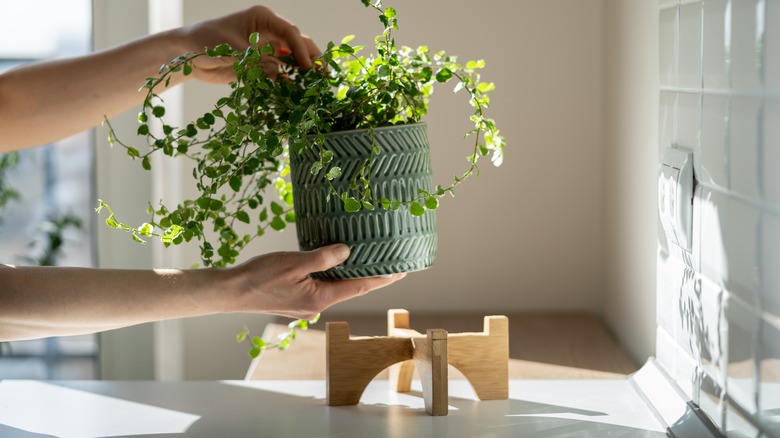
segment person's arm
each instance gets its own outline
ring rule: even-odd
[[[142,102],[146,92],[140,90],[147,78],[156,76],[161,65],[186,52],[197,52],[226,42],[237,49],[247,47],[250,33],[257,32],[277,50],[282,48],[291,50],[301,67],[309,68],[319,52],[312,40],[301,33],[294,25],[264,6],[257,6],[241,12],[142,38],[120,46],[82,57],[32,64],[13,69],[0,75],[0,126],[0,153],[42,145],[71,135],[101,123],[104,117],[112,117]],[[221,61],[203,57],[196,61],[192,77],[209,82],[226,83],[235,78],[232,68],[232,60]],[[183,80],[183,75],[175,75],[174,84]]]
[[[321,281],[310,278],[308,273],[325,270],[342,262],[348,254],[347,245],[333,245],[313,251],[274,253],[257,257],[242,265],[228,269],[172,270],[126,270],[110,269],[0,266],[0,341],[5,341],[90,333],[155,321],[220,313],[255,312],[309,319],[333,304],[390,284],[405,275],[334,281]]]

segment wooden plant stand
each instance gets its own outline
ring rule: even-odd
[[[331,406],[356,405],[369,382],[381,371],[390,366],[390,383],[397,392],[409,392],[415,366],[420,374],[426,411],[429,415],[443,416],[448,414],[448,363],[461,371],[471,384],[480,400],[508,399],[508,318],[504,316],[485,316],[483,332],[449,334],[444,329],[428,329],[425,335],[409,328],[409,313],[402,309],[390,309],[388,313],[388,336],[376,337],[350,337],[348,322],[332,322],[326,324],[326,370],[327,404]]]

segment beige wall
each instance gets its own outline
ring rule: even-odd
[[[603,121],[605,140],[603,194],[604,198],[603,235],[605,239],[604,265],[605,279],[605,294],[603,298],[603,311],[606,320],[620,341],[638,362],[642,362],[653,353],[655,344],[655,273],[657,221],[656,182],[658,159],[658,9],[657,2],[630,2],[619,0],[606,0],[606,30],[607,72],[605,77],[606,113]]]
[[[456,199],[445,201],[439,211],[440,243],[437,265],[381,292],[338,306],[341,311],[379,311],[389,306],[403,306],[415,310],[521,310],[556,308],[599,309],[602,267],[597,254],[601,247],[602,103],[603,71],[603,13],[600,2],[541,1],[485,1],[472,13],[474,2],[462,0],[443,2],[399,0],[389,2],[399,10],[398,42],[412,44],[426,42],[432,50],[445,49],[465,59],[485,58],[488,66],[483,76],[497,83],[491,115],[496,119],[508,141],[506,163],[498,170],[486,162],[481,177],[462,187]],[[356,1],[297,2],[276,0],[265,3],[295,22],[323,46],[329,40],[339,40],[346,32],[358,34],[358,40],[370,44],[379,24],[373,13]],[[464,168],[468,146],[461,138],[468,129],[470,109],[463,95],[453,95],[447,87],[436,91],[429,119],[435,177],[444,184]],[[186,2],[185,20],[196,20],[252,3],[234,0],[226,2]],[[195,85],[185,96],[187,108],[206,108],[218,94],[209,87]],[[257,252],[296,248],[293,232],[280,240],[262,242]],[[476,30],[479,21],[489,30]]]
[[[465,59],[486,59],[485,77],[497,84],[491,112],[508,141],[505,165],[498,170],[485,163],[481,176],[460,189],[457,198],[444,202],[439,211],[439,256],[434,269],[414,274],[394,286],[335,307],[332,312],[382,312],[389,307],[403,307],[413,311],[486,312],[581,309],[605,313],[615,331],[639,358],[653,352],[643,327],[654,317],[652,299],[644,296],[646,290],[653,291],[653,278],[646,278],[645,260],[633,250],[642,246],[629,224],[636,219],[630,212],[637,207],[628,191],[633,187],[646,191],[636,180],[647,171],[642,160],[616,145],[655,141],[655,125],[645,123],[647,96],[643,90],[634,103],[634,79],[622,79],[624,69],[643,67],[646,60],[621,43],[634,44],[631,26],[623,30],[622,16],[643,24],[643,6],[612,1],[508,0],[475,3],[467,0],[434,1],[390,0],[399,13],[398,43],[414,45],[424,42],[433,50],[444,49]],[[230,341],[245,322],[258,330],[267,321],[264,317],[233,315],[186,320],[184,324],[185,378],[241,377],[248,363],[244,348]],[[264,2],[299,25],[322,45],[352,32],[368,46],[379,26],[374,14],[355,0],[302,1],[271,0]],[[462,141],[470,111],[463,97],[443,88],[435,94],[429,122],[436,178],[443,183],[464,167],[468,145]],[[245,0],[205,1],[184,1],[184,22],[193,22],[254,4]],[[185,116],[199,114],[225,91],[223,87],[187,83],[184,95]],[[298,249],[291,229],[283,234],[264,237],[252,253]],[[117,254],[132,246],[128,243],[109,249]],[[196,246],[182,260],[197,259]],[[655,52],[645,56],[655,62]]]
[[[504,0],[476,3],[467,0],[431,1],[394,0],[387,3],[399,9],[398,43],[411,45],[426,44],[433,50],[445,49],[464,60],[484,58],[488,63],[483,76],[497,84],[491,112],[508,142],[505,165],[496,170],[487,162],[483,165],[482,176],[459,189],[457,198],[444,202],[438,211],[439,253],[434,269],[413,274],[398,284],[356,300],[333,307],[332,312],[381,312],[394,306],[414,311],[477,312],[533,311],[543,309],[582,309],[599,312],[602,303],[603,271],[601,256],[604,229],[602,185],[603,161],[604,13],[602,2]],[[228,341],[245,321],[259,330],[266,320],[239,316],[223,316],[186,321],[186,378],[237,377],[246,367],[245,349]],[[379,25],[374,13],[362,7],[357,0],[313,2],[270,0],[264,3],[297,24],[323,47],[330,40],[338,41],[349,32],[358,35],[356,40],[370,46]],[[429,122],[435,178],[443,184],[464,168],[468,145],[461,139],[469,127],[470,108],[462,95],[452,95],[448,86],[435,92]],[[219,2],[185,1],[185,22],[195,21],[254,4],[249,1],[233,0]],[[201,84],[186,85],[185,108],[194,116],[210,106],[225,89]],[[291,229],[281,235],[263,239],[253,253],[298,249]]]

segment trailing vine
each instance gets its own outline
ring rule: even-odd
[[[494,121],[486,116],[494,84],[481,81],[480,70],[486,65],[482,59],[463,63],[442,51],[431,53],[427,46],[398,47],[392,33],[398,29],[396,9],[383,6],[381,0],[360,0],[378,13],[383,32],[375,38],[374,53],[364,54],[365,46],[351,44],[354,36],[347,36],[338,44],[330,43],[308,72],[298,68],[292,53],[278,53],[257,33],[250,35],[247,48],[240,50],[224,44],[195,53],[185,53],[160,68],[159,75],[146,80],[143,110],[138,116],[137,134],[145,138],[148,145],[143,151],[120,140],[107,120],[110,142],[120,146],[146,170],[151,170],[154,155],[180,156],[194,160],[193,176],[199,195],[168,208],[165,204],[149,207],[150,220],[136,227],[119,222],[106,202],[100,201],[97,211],[108,210],[107,225],[128,232],[135,241],[143,243],[152,236],[171,246],[195,240],[200,242],[200,254],[204,266],[226,267],[235,263],[242,249],[269,230],[282,230],[295,221],[292,186],[288,179],[290,154],[313,150],[320,155],[309,171],[329,183],[328,202],[340,202],[347,212],[376,209],[397,210],[404,206],[415,217],[437,208],[442,197],[455,194],[456,187],[478,172],[480,159],[489,155],[496,167],[502,163],[505,142]],[[467,165],[449,184],[438,185],[430,192],[421,190],[411,199],[376,198],[370,190],[372,163],[383,151],[374,143],[368,158],[350,177],[349,189],[339,192],[330,181],[342,176],[343,169],[333,160],[333,152],[324,147],[325,134],[332,132],[385,126],[416,123],[426,114],[435,85],[454,83],[454,92],[465,93],[473,112],[470,117],[474,127],[465,134],[474,139],[467,156]],[[231,58],[236,76],[228,95],[219,99],[212,108],[184,126],[174,126],[166,122],[166,105],[159,94],[168,87],[174,75],[192,75],[199,57]],[[282,63],[278,75],[268,76],[263,67],[272,56]]]

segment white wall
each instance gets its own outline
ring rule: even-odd
[[[603,197],[602,193],[603,155],[604,19],[603,2],[541,1],[504,0],[479,3],[463,0],[440,2],[397,0],[385,3],[398,9],[400,30],[395,35],[400,44],[415,45],[426,43],[432,50],[443,49],[464,59],[486,59],[484,77],[496,83],[491,112],[508,142],[505,165],[495,170],[487,161],[482,168],[482,176],[464,185],[455,199],[445,201],[438,211],[439,255],[433,269],[413,274],[399,284],[334,307],[332,312],[383,312],[390,307],[403,307],[412,311],[475,312],[511,312],[556,309],[600,311],[602,300]],[[240,316],[220,316],[186,321],[186,377],[234,376],[243,371],[246,363],[245,349],[228,341],[246,321],[258,329],[266,320]],[[373,12],[364,8],[358,0],[303,2],[268,0],[266,4],[295,23],[323,47],[330,40],[339,41],[345,34],[357,34],[356,40],[370,46],[380,25]],[[445,183],[464,168],[468,145],[461,138],[469,128],[470,108],[464,98],[443,87],[435,93],[428,121],[432,145],[435,179]],[[219,2],[185,1],[185,22],[196,21],[252,5],[251,1],[233,0]],[[225,88],[200,84],[186,84],[185,107],[195,116],[211,105]],[[252,253],[298,249],[293,231],[276,236],[265,236]],[[211,358],[219,357],[218,368]]]
[[[605,292],[602,302],[605,319],[618,339],[639,364],[654,352],[655,338],[655,265],[657,220],[656,183],[658,156],[658,14],[656,2],[638,1],[608,0],[606,6],[606,45],[607,71],[605,77],[606,113],[602,121],[605,135],[603,194],[604,200],[603,234],[605,239],[604,265],[605,273]]]
[[[604,298],[604,267],[602,257],[606,232],[604,225],[604,162],[605,19],[604,0],[585,2],[558,0],[507,0],[476,3],[467,0],[431,1],[394,0],[388,3],[398,9],[401,29],[396,35],[399,44],[426,44],[433,50],[444,49],[464,60],[484,58],[488,63],[483,76],[497,84],[491,111],[508,142],[504,167],[495,170],[487,161],[479,178],[460,188],[457,198],[444,202],[438,211],[439,253],[436,265],[430,270],[414,274],[394,286],[334,307],[333,312],[381,312],[390,307],[403,307],[412,311],[475,312],[512,312],[542,310],[586,310],[600,312]],[[258,316],[233,315],[186,320],[185,325],[185,378],[241,377],[248,362],[244,348],[230,341],[245,322],[259,330],[267,320]],[[380,25],[373,12],[362,7],[358,0],[303,2],[271,0],[264,3],[296,23],[322,46],[351,32],[369,46]],[[470,108],[462,96],[441,88],[435,95],[428,119],[436,179],[445,183],[464,168],[469,146],[461,138],[469,128]],[[245,0],[214,1],[184,1],[184,22],[197,21],[254,4]],[[199,114],[225,91],[224,87],[187,83],[184,95],[185,116]],[[124,260],[151,260],[149,256],[131,255],[143,250],[119,237],[100,232],[106,267]],[[121,156],[101,173],[100,184],[122,194],[114,174],[137,171],[138,166]],[[251,253],[298,249],[291,229],[281,235],[265,236]],[[151,188],[126,194],[121,211],[142,216]],[[102,7],[114,17],[146,13],[144,3],[107,2]],[[197,259],[197,247],[181,257],[186,262]],[[96,26],[110,26],[98,16]]]
[[[670,1],[661,2],[660,77],[660,146],[693,152],[696,187],[693,206],[692,247],[686,251],[675,245],[661,229],[658,234],[658,359],[688,399],[699,406],[725,435],[734,436],[776,436],[780,430],[777,411],[780,406],[780,222],[780,64],[780,3],[756,0],[709,0],[678,3]]]
[[[508,141],[506,164],[498,170],[485,163],[481,177],[460,189],[457,199],[445,201],[439,211],[440,249],[436,267],[426,272],[416,273],[394,287],[338,307],[343,311],[377,310],[399,305],[422,310],[439,310],[444,300],[448,310],[527,310],[552,308],[599,309],[601,263],[593,254],[601,249],[601,199],[602,41],[603,14],[599,4],[561,1],[506,1],[481,4],[478,12],[490,18],[483,20],[490,29],[511,29],[511,33],[468,30],[474,27],[471,1],[441,3],[398,1],[391,2],[399,11],[398,42],[410,44],[425,42],[434,50],[442,48],[461,55],[461,59],[484,58],[488,63],[484,76],[497,83],[491,115],[496,119]],[[265,3],[292,20],[324,46],[327,40],[339,40],[345,33],[354,33],[368,45],[379,25],[373,13],[355,2],[309,2],[304,10],[297,2],[273,1]],[[470,108],[461,96],[442,89],[436,92],[429,119],[436,177],[444,183],[463,167],[469,145],[460,139],[469,127]],[[252,3],[244,0],[223,3],[187,2],[187,19],[198,19]],[[216,94],[194,84],[186,98],[190,109],[210,104]],[[278,247],[266,241],[260,251],[295,248],[294,236],[285,236]]]

